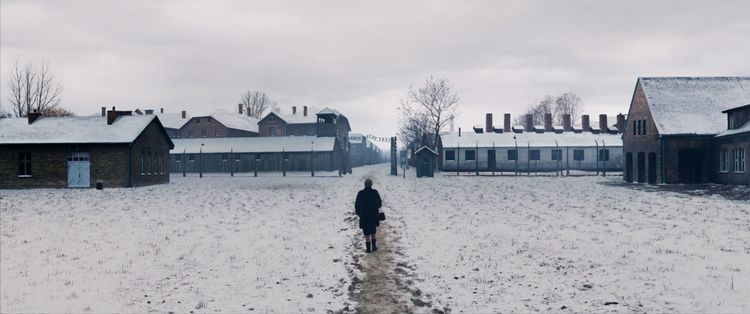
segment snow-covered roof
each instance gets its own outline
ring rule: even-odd
[[[595,134],[588,132],[577,133],[571,132],[566,132],[559,134],[550,132],[542,133],[527,132],[523,133],[483,133],[479,134],[471,132],[469,133],[463,132],[459,138],[458,133],[452,133],[442,136],[442,143],[444,148],[469,147],[477,146],[482,147],[492,147],[494,142],[494,147],[515,147],[514,135],[516,138],[518,147],[524,147],[528,146],[537,147],[555,147],[557,140],[557,145],[561,147],[569,146],[572,147],[593,147],[604,143],[608,146],[613,147],[622,147],[622,140],[620,134]]]
[[[316,113],[317,115],[326,114],[330,114],[338,116],[339,116],[343,115],[338,111],[327,107],[322,110]]]
[[[723,109],[740,106],[750,103],[750,77],[664,77],[650,78],[639,78],[639,79],[659,133],[663,135],[678,134],[718,134],[726,129],[726,118],[722,113]]]
[[[750,121],[748,121],[743,125],[739,127],[739,128],[726,130],[716,136],[717,137],[722,137],[727,136],[744,133],[749,133],[750,135]]]
[[[186,114],[186,118],[183,119],[181,113],[156,113],[156,115],[159,119],[162,124],[165,128],[179,129],[190,120],[190,116]]]
[[[155,115],[133,115],[118,117],[113,124],[107,125],[107,117],[95,116],[65,117],[40,117],[30,125],[27,118],[8,118],[0,119],[0,145],[5,144],[82,144],[105,143],[132,143],[156,117]]]
[[[423,146],[414,153],[414,154],[418,154],[420,151],[424,150],[428,151],[433,154],[435,155],[439,155],[434,150],[426,146]]]
[[[202,143],[203,145],[202,153],[227,153],[231,151],[238,153],[252,153],[285,152],[309,152],[312,148],[316,151],[333,151],[336,138],[332,137],[298,136],[286,136],[282,137],[247,137],[225,138],[206,138],[184,139],[173,139],[175,146],[172,153],[200,153]]]
[[[360,144],[362,143],[364,138],[363,134],[359,133],[351,132],[349,134],[349,142],[353,144]]]
[[[227,127],[233,129],[242,130],[257,133],[259,132],[258,123],[259,120],[255,118],[237,113],[228,111],[223,109],[219,109],[212,113],[210,116],[215,120]]]
[[[295,113],[291,108],[282,109],[277,112],[271,112],[265,116],[273,113],[288,124],[298,124],[317,123],[317,118],[316,113],[320,110],[317,108],[312,106],[308,106],[308,111],[306,117],[304,114],[304,107],[298,105]]]

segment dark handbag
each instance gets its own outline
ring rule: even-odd
[[[386,218],[384,212],[379,212],[379,219],[380,221],[384,221]]]

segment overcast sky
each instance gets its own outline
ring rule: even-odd
[[[81,115],[96,114],[101,106],[116,106],[123,109],[160,108],[173,112],[186,109],[192,116],[206,114],[220,108],[234,111],[243,91],[263,90],[283,106],[302,105],[337,108],[349,118],[354,131],[391,137],[396,131],[396,107],[411,85],[421,85],[429,75],[448,77],[461,97],[457,127],[483,124],[485,112],[495,112],[495,123],[500,126],[502,112],[520,113],[530,104],[547,95],[573,91],[583,99],[586,111],[590,114],[627,112],[637,76],[750,76],[750,1],[322,1],[16,1],[0,0],[0,66],[2,102],[6,103],[8,71],[15,59],[49,62],[52,72],[64,82],[63,106]]]

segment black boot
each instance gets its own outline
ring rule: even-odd
[[[372,239],[372,252],[373,252],[377,251],[376,240],[377,239]]]
[[[372,252],[371,248],[371,244],[370,242],[366,242],[366,251],[364,252],[368,253]]]

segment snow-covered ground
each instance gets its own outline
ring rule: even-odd
[[[131,189],[79,190],[0,190],[0,312],[269,312],[346,312],[358,309],[377,311],[452,312],[541,311],[750,312],[750,201],[732,200],[716,195],[694,195],[620,184],[621,177],[505,177],[443,176],[422,179],[387,176],[387,165],[355,168],[353,175],[342,177],[229,177],[208,175],[204,178],[172,176],[172,184]],[[383,197],[387,220],[379,239],[380,252],[363,254],[361,236],[351,212],[353,199],[364,177],[372,176]]]

